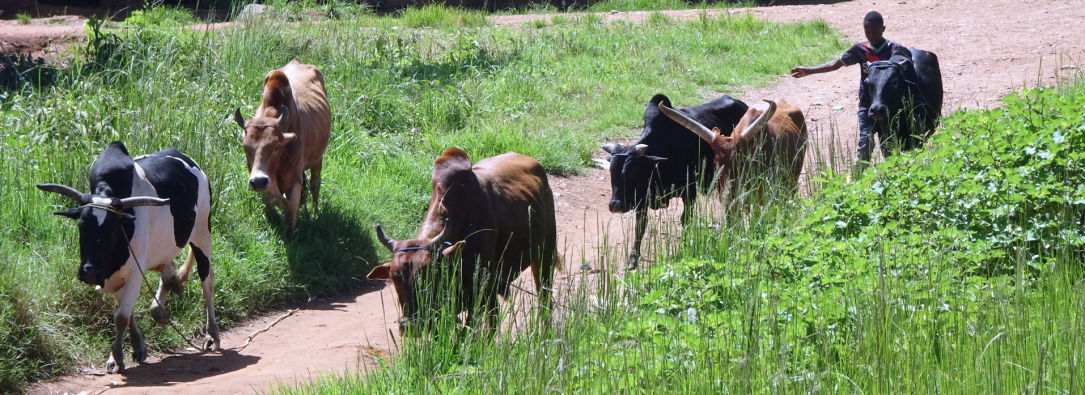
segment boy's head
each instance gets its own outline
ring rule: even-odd
[[[876,11],[870,11],[864,16],[863,25],[865,35],[869,42],[874,45],[880,44],[883,40],[883,34],[885,29],[882,15]]]

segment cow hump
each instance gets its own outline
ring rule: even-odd
[[[121,198],[131,196],[134,171],[134,162],[123,143],[115,141],[108,145],[92,166],[89,175],[90,190],[92,194]]]
[[[287,106],[292,96],[290,83],[286,74],[281,70],[272,70],[265,79],[265,87],[263,95],[263,104],[265,108],[275,110],[274,115],[266,114],[257,114],[263,116],[278,116],[278,106]]]

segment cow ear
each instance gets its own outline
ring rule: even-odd
[[[602,146],[602,149],[610,154],[615,154],[615,151],[617,151],[617,144],[613,143],[609,143]]]
[[[283,135],[283,142],[284,144],[288,144],[295,140],[296,138],[296,134],[294,133],[286,133],[284,134]]]
[[[371,271],[367,276],[368,279],[373,280],[390,280],[390,263],[386,263],[381,265],[374,267]]]
[[[444,256],[448,256],[455,253],[455,252],[466,242],[462,240],[455,243],[448,247],[444,248],[440,253]]]
[[[53,215],[64,216],[73,219],[78,219],[80,214],[80,208],[73,208],[54,212]]]

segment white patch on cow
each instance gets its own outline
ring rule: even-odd
[[[99,226],[103,226],[104,222],[109,214],[107,211],[100,209],[92,209],[92,212],[96,218]],[[95,196],[92,199],[92,203],[104,205],[108,206],[112,201],[112,199]]]

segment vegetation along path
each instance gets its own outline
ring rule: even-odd
[[[873,8],[885,14],[887,39],[935,52],[940,58],[946,94],[944,113],[998,106],[997,99],[1024,86],[1052,85],[1058,76],[1077,73],[1085,56],[1085,44],[1078,39],[1081,30],[1072,28],[1085,18],[1085,9],[1071,0],[1042,1],[1038,0],[955,1],[911,0],[896,2],[853,1],[828,4],[775,6],[754,9],[666,11],[666,16],[676,19],[698,18],[700,14],[745,13],[780,22],[809,21],[819,17],[844,33],[848,41],[863,40],[860,22],[863,14]],[[157,354],[146,364],[131,367],[126,375],[95,375],[92,371],[33,386],[29,392],[139,393],[160,385],[178,393],[234,393],[266,390],[277,383],[293,383],[328,372],[376,367],[376,359],[396,352],[398,310],[391,289],[376,284],[357,295],[309,302],[294,312],[286,311],[259,318],[224,334],[223,347],[240,347],[250,334],[278,322],[240,351],[203,354]],[[625,256],[624,247],[599,252],[598,245],[625,246],[631,215],[611,215],[606,208],[609,192],[609,175],[596,168],[583,176],[552,179],[556,196],[559,233],[565,258],[564,272],[558,274],[558,287],[578,277],[585,264],[594,269],[604,266],[599,255]],[[764,98],[783,98],[805,110],[819,155],[808,155],[808,159],[836,157],[850,160],[855,142],[856,128],[855,114],[858,71],[853,68],[801,79],[782,76],[771,86],[729,93],[751,103]],[[511,15],[494,17],[495,25],[528,28],[527,23],[540,19],[548,20],[556,15]],[[614,12],[598,15],[605,20],[646,20],[653,12]],[[704,92],[702,97],[672,97],[678,105],[692,105],[723,92]],[[675,223],[677,209],[660,214]],[[527,289],[533,288],[525,275],[518,283]]]

